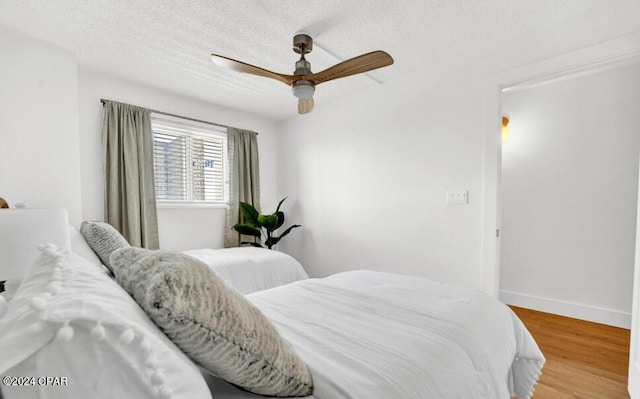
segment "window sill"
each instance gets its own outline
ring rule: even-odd
[[[209,209],[225,209],[228,207],[226,203],[202,203],[196,202],[174,201],[157,201],[155,206],[159,209],[193,209],[195,208],[200,209],[204,208]]]

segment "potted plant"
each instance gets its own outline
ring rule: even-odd
[[[251,204],[244,202],[240,202],[240,209],[245,219],[246,223],[242,224],[236,224],[231,228],[243,235],[253,236],[261,240],[263,244],[259,242],[252,242],[244,241],[240,243],[243,245],[249,245],[271,249],[284,237],[289,234],[291,230],[302,225],[293,225],[284,230],[279,236],[275,235],[275,231],[281,227],[284,223],[285,219],[284,213],[280,211],[280,207],[287,197],[285,197],[279,203],[274,213],[266,215],[262,214]]]

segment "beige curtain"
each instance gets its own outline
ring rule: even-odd
[[[229,180],[229,202],[227,210],[225,236],[224,243],[225,247],[232,247],[239,246],[241,241],[240,235],[230,228],[235,224],[244,222],[239,207],[240,201],[252,204],[256,209],[260,210],[260,189],[257,133],[250,131],[232,128],[227,128],[228,159],[230,167]]]
[[[105,190],[105,221],[113,226],[134,246],[155,249],[159,247],[153,160],[153,143],[150,116],[151,111],[146,109],[127,104],[104,101],[103,134]]]

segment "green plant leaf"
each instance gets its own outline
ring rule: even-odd
[[[259,215],[257,220],[260,226],[265,227],[268,231],[272,231],[275,230],[277,222],[278,222],[278,217],[275,215]]]
[[[284,223],[285,219],[284,213],[285,212],[279,211],[276,213],[278,220],[274,229],[275,230],[281,227]]]
[[[244,202],[240,202],[240,209],[247,223],[255,227],[259,227],[258,223],[258,219],[259,213],[254,206],[248,203]]]
[[[245,235],[254,236],[260,238],[261,236],[261,230],[255,227],[245,224],[236,224],[231,228],[241,234]]]
[[[284,197],[278,204],[278,205],[274,213],[274,215],[278,213],[282,204],[288,197]]]
[[[301,227],[301,225],[293,225],[288,228],[278,237],[277,238],[278,240],[282,238],[290,233],[292,229],[299,227]]]

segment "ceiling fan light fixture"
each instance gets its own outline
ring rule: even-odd
[[[312,97],[314,93],[315,89],[315,85],[313,82],[306,80],[298,80],[292,83],[292,90],[295,97],[299,99],[306,99]]]

